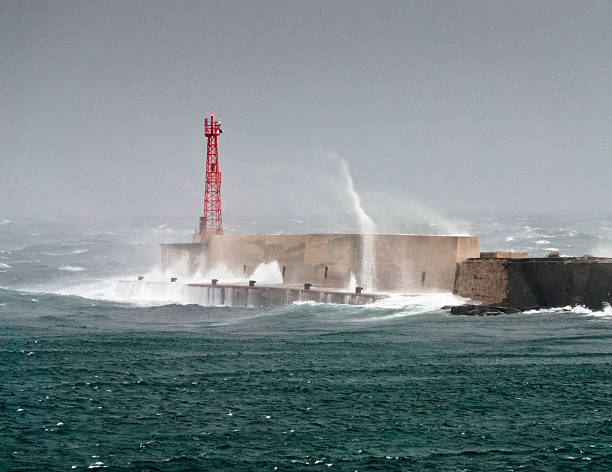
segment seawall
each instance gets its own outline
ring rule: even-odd
[[[119,298],[123,298],[131,300],[161,300],[206,306],[259,307],[287,305],[296,302],[314,302],[356,305],[365,305],[386,297],[384,295],[363,293],[359,294],[347,292],[312,288],[307,290],[303,288],[276,286],[253,286],[234,284],[195,284],[176,282],[168,282],[140,280],[136,281],[119,281],[117,289]]]
[[[457,263],[480,255],[478,238],[466,236],[442,236],[391,234],[375,234],[368,237],[358,234],[306,234],[302,235],[207,235],[198,242],[185,244],[162,244],[162,271],[168,275],[184,275],[176,272],[182,270],[192,274],[198,272],[216,278],[215,269],[219,268],[241,277],[247,277],[262,263],[277,261],[282,274],[282,283],[302,285],[308,283],[324,288],[344,288],[350,285],[352,276],[357,284],[369,290],[400,291],[453,291]],[[374,285],[369,287],[366,282],[368,270],[373,275]],[[364,250],[364,244],[372,244],[371,251]]]

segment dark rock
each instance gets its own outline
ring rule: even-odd
[[[452,306],[450,309],[451,314],[455,315],[472,316],[492,316],[504,314],[517,313],[521,312],[518,309],[506,306],[488,305],[469,305]]]
[[[573,257],[558,257],[515,259],[470,259],[459,264],[455,283],[454,294],[485,304],[497,306],[511,306],[523,310],[582,305],[594,310],[600,310],[603,303],[612,303],[612,258],[594,258],[586,256],[577,258]]]

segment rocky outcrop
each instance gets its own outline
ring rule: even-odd
[[[505,306],[467,304],[465,305],[446,307],[450,309],[450,313],[454,315],[479,316],[492,316],[511,313],[517,313],[521,311],[517,309]]]
[[[457,295],[488,304],[509,307],[522,310],[581,305],[598,310],[602,308],[603,304],[612,302],[612,258],[597,258],[584,256],[579,258],[560,258],[555,257],[543,258],[513,259],[470,259],[458,265],[454,291]]]

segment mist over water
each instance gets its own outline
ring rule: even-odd
[[[233,274],[221,266],[201,271],[187,278],[186,263],[181,269],[180,264],[169,273],[163,274],[159,271],[160,257],[159,243],[189,241],[193,230],[190,219],[180,220],[160,217],[137,220],[128,223],[115,221],[95,222],[49,219],[1,218],[4,223],[0,227],[0,287],[35,291],[68,291],[75,287],[127,278],[135,280],[138,275],[144,275],[147,280],[163,280],[175,275],[185,281],[208,281],[212,278],[245,281],[254,275]],[[527,251],[531,256],[544,257],[552,250],[558,250],[562,256],[607,255],[606,248],[612,248],[612,214],[592,216],[562,215],[519,215],[463,214],[454,218],[462,225],[471,227],[470,233],[480,237],[481,250]],[[291,215],[279,216],[251,215],[230,222],[234,233],[276,233],[353,232],[360,229],[356,211],[342,213],[339,206],[332,220],[327,213],[301,215],[300,220]],[[435,234],[436,227],[406,214],[394,219],[390,214],[377,213],[385,226],[377,227],[384,232]],[[278,278],[277,270],[270,270],[268,275],[257,275],[271,281]]]

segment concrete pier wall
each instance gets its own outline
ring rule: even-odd
[[[396,291],[453,291],[457,263],[479,256],[479,243],[477,237],[457,236],[438,236],[391,234],[376,234],[370,239],[358,234],[307,234],[303,235],[215,235],[204,237],[200,243],[162,245],[162,270],[169,275],[175,266],[188,267],[189,272],[206,273],[214,277],[210,271],[222,267],[237,276],[247,277],[259,264],[277,261],[283,274],[283,284],[299,284],[310,283],[318,287],[340,288],[349,286],[352,274],[358,285],[365,286],[364,268],[368,265],[363,262],[365,240],[372,240],[374,261],[375,286],[368,289]]]
[[[234,284],[228,285],[190,284],[140,280],[138,281],[119,281],[117,289],[118,295],[128,300],[161,300],[206,306],[258,307],[287,305],[296,302],[302,302],[311,301],[325,303],[356,305],[364,305],[385,297],[375,294],[360,294],[317,289],[306,290],[302,288],[294,288],[279,286],[271,286],[253,287]]]
[[[599,311],[604,303],[612,303],[612,259],[584,257],[582,258],[535,258],[513,259],[473,259],[462,262],[458,267],[454,293],[476,301],[510,306],[522,310],[537,308],[562,307],[569,305],[582,305]]]

